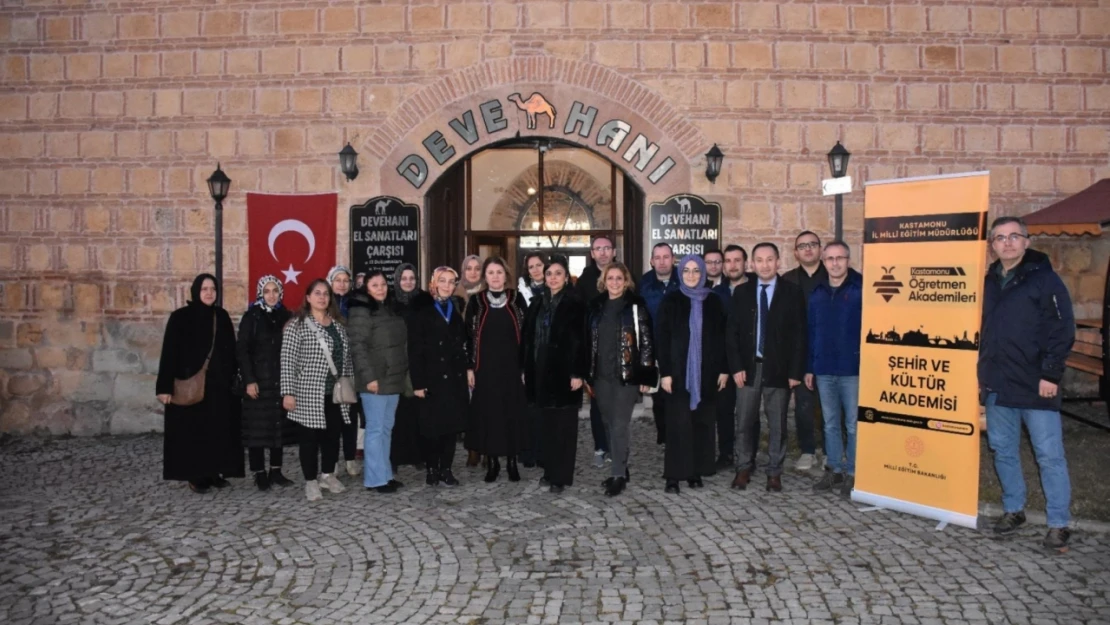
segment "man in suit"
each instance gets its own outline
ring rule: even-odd
[[[730,378],[725,388],[720,391],[717,401],[717,429],[719,454],[716,465],[719,471],[734,467],[736,388],[734,381]],[[730,309],[734,291],[749,280],[754,280],[756,275],[747,273],[748,256],[745,248],[735,244],[729,244],[723,254],[724,260],[723,279],[720,284],[712,288],[713,293],[720,297],[726,311]],[[755,438],[758,440],[758,422]]]
[[[726,335],[729,364],[737,388],[736,439],[736,475],[732,483],[733,489],[745,489],[750,481],[758,446],[757,431],[761,404],[765,404],[768,421],[770,462],[767,471],[767,491],[782,492],[781,476],[785,460],[787,435],[787,413],[790,391],[801,383],[805,375],[807,326],[804,294],[799,286],[781,279],[778,274],[780,259],[778,248],[772,243],[764,242],[756,245],[752,253],[752,263],[757,277],[734,289]]]

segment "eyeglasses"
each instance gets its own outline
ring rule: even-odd
[[[829,262],[836,263],[845,262],[849,260],[849,256],[829,256],[825,258],[825,262]]]
[[[592,250],[596,252],[604,252],[613,251],[614,248],[611,246],[596,246],[598,247],[593,247]]]
[[[796,244],[795,249],[800,250],[805,250],[818,249],[820,248],[820,244],[816,242],[809,242],[805,243]]]
[[[998,235],[991,238],[992,242],[1001,244],[1008,240],[1011,243],[1015,243],[1022,239],[1028,239],[1028,236],[1020,233],[1012,233],[1009,235]]]
[[[720,265],[724,262],[720,260],[706,260],[705,263],[707,265]]]

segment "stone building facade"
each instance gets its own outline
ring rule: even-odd
[[[849,149],[856,191],[845,198],[845,233],[858,246],[862,216],[862,181],[989,169],[994,213],[1025,214],[1109,176],[1108,137],[1110,130],[1110,3],[1105,0],[802,2],[497,1],[358,2],[313,0],[217,3],[192,1],[51,2],[31,0],[0,7],[0,431],[93,434],[143,431],[161,427],[153,380],[165,318],[184,301],[191,276],[213,268],[213,208],[204,182],[218,161],[234,182],[224,215],[226,300],[240,303],[248,298],[245,192],[338,192],[339,260],[347,258],[345,208],[384,193],[423,205],[422,193],[396,175],[401,157],[420,150],[426,133],[495,96],[539,92],[597,106],[602,117],[625,119],[674,163],[658,184],[617,154],[611,158],[644,189],[648,203],[688,191],[722,204],[726,242],[791,241],[798,230],[832,233],[832,202],[819,194],[826,153],[838,139]],[[1108,247],[1089,239],[1049,243],[1083,314],[1099,314]],[[336,153],[348,141],[359,151],[360,177],[349,183],[340,175]],[[725,152],[724,170],[714,185],[705,180],[703,155],[714,142]],[[480,149],[496,139],[484,135],[459,153]],[[534,134],[566,134],[540,124]]]

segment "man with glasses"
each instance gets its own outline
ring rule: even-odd
[[[850,267],[850,249],[844,241],[834,241],[825,246],[822,260],[828,275],[828,282],[816,286],[809,299],[807,319],[808,327],[808,365],[804,384],[810,391],[817,390],[824,417],[824,438],[827,455],[825,475],[813,487],[814,492],[827,492],[837,488],[841,496],[849,497],[854,486],[859,380],[863,282],[861,275]],[[846,441],[841,430],[846,431]]]
[[[723,273],[724,256],[720,249],[714,248],[707,251],[703,254],[703,259],[705,263],[707,276],[705,287],[712,289],[724,283],[725,279]]]
[[[583,302],[588,305],[590,301],[599,295],[598,282],[606,268],[613,260],[615,256],[615,247],[613,242],[608,236],[600,235],[593,238],[591,245],[591,260],[584,269],[577,282],[577,290]],[[595,468],[603,468],[610,448],[607,433],[597,400],[591,394],[590,401],[590,414],[591,430],[595,449],[594,464]]]
[[[1013,534],[1025,521],[1026,486],[1019,455],[1023,423],[1027,429],[1039,468],[1049,530],[1043,541],[1044,548],[1065,550],[1070,537],[1070,482],[1062,439],[1060,384],[1075,337],[1075,324],[1070,295],[1045,254],[1029,248],[1027,225],[1017,217],[998,217],[990,228],[990,246],[997,259],[986,271],[978,367],[980,391],[986,407],[987,435],[1002,490],[1003,513],[992,529],[999,535]]]
[[[796,268],[783,274],[783,279],[801,287],[807,303],[817,285],[828,283],[828,274],[821,260],[821,246],[819,237],[811,231],[804,231],[795,238],[794,255],[799,264]],[[794,389],[796,435],[801,453],[794,468],[799,471],[810,471],[816,463],[816,438],[815,427],[817,407],[817,398],[815,393],[804,385],[800,385]]]

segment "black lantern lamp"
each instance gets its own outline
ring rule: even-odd
[[[222,297],[224,290],[222,278],[222,268],[223,264],[222,251],[222,213],[223,209],[222,202],[227,197],[232,180],[223,172],[218,162],[217,168],[207,180],[207,184],[212,198],[215,202],[215,276],[217,280],[217,305],[222,305]]]
[[[706,154],[706,177],[713,185],[720,173],[724,155],[715,143],[710,150]]]
[[[834,178],[840,178],[846,175],[849,159],[851,155],[838,140],[836,144],[827,154],[830,169]]]
[[[349,182],[358,176],[359,172],[357,164],[357,158],[358,154],[349,143],[338,153],[340,160],[341,170]]]

